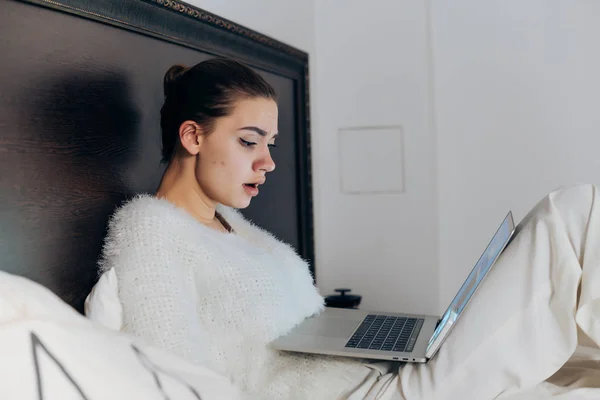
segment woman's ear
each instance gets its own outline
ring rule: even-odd
[[[189,154],[194,156],[198,154],[203,141],[204,136],[201,127],[194,121],[187,120],[183,122],[180,126],[179,130],[179,134],[180,142],[182,146]]]

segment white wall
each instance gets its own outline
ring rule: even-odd
[[[438,277],[437,244],[436,165],[435,142],[431,124],[430,69],[427,20],[428,13],[423,1],[378,0],[367,3],[363,0],[319,0],[315,2],[316,68],[312,78],[316,83],[312,97],[318,99],[318,106],[312,116],[319,129],[313,129],[313,149],[315,160],[315,184],[320,188],[316,200],[317,280],[322,293],[327,294],[337,287],[349,287],[363,296],[363,309],[398,310],[398,306],[412,312],[437,312],[439,300],[437,293]],[[347,195],[340,192],[338,162],[338,128],[376,126],[402,125],[404,129],[405,192],[401,194],[375,195]]]
[[[192,0],[190,3],[308,52],[311,59],[311,91],[314,193],[317,279],[320,290],[325,295],[331,293],[334,288],[348,286],[363,296],[363,307],[394,310],[399,305],[413,312],[436,312],[438,307],[437,284],[437,218],[434,139],[431,123],[427,11],[421,0],[399,2],[391,0],[370,2],[367,7],[364,1],[306,0],[260,0],[248,1]],[[337,163],[337,132],[339,128],[366,125],[403,125],[405,145],[405,194],[343,196],[339,191]]]
[[[451,298],[482,250],[506,211],[512,207],[518,220],[547,192],[562,184],[585,181],[600,181],[600,131],[600,56],[598,41],[600,34],[600,2],[580,0],[533,0],[521,1],[433,0],[432,6],[434,85],[438,149],[440,276],[441,287],[440,308]]]
[[[364,296],[363,308],[402,309],[417,312],[440,312],[458,288],[507,210],[512,209],[518,221],[542,195],[562,184],[599,180],[600,113],[596,112],[600,99],[600,54],[596,40],[600,35],[600,2],[589,0],[529,0],[525,1],[429,0],[380,0],[366,3],[361,0],[268,0],[240,1],[194,0],[193,4],[309,52],[311,59],[311,76],[317,278],[322,294],[331,293],[334,287],[348,286]],[[343,195],[339,189],[337,130],[343,126],[403,125],[405,137],[405,193],[397,195]]]

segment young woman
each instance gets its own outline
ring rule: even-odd
[[[161,113],[163,160],[168,166],[155,195],[141,195],[123,205],[112,217],[100,269],[116,273],[123,316],[122,329],[195,363],[203,364],[227,376],[252,399],[279,399],[488,399],[542,382],[559,369],[575,351],[579,334],[600,344],[599,299],[600,227],[595,186],[577,186],[560,190],[544,198],[519,226],[517,236],[506,250],[438,354],[428,365],[406,365],[277,352],[267,344],[306,318],[323,310],[323,300],[313,285],[306,263],[287,245],[245,220],[235,209],[246,208],[275,167],[270,151],[276,145],[278,112],[275,92],[260,76],[242,64],[231,60],[213,59],[189,68],[174,66],[166,74],[164,81],[165,98]]]

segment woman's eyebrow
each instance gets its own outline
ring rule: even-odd
[[[240,130],[247,130],[255,132],[260,135],[264,137],[266,137],[268,133],[264,130],[260,128],[253,126],[247,126],[239,129]],[[278,134],[276,134],[272,137],[274,138],[278,136]]]
[[[240,130],[246,130],[253,131],[257,133],[262,136],[266,136],[267,134],[268,133],[264,130],[257,127],[251,126],[247,126],[239,129]]]

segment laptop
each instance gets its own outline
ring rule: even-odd
[[[515,229],[512,213],[510,210],[479,259],[445,312],[442,316],[420,315],[401,313],[382,313],[340,308],[327,308],[322,312],[303,321],[289,333],[278,338],[270,344],[272,348],[285,351],[342,356],[366,359],[387,360],[417,363],[425,363],[435,355],[459,319],[465,308],[488,273],[513,236]]]

